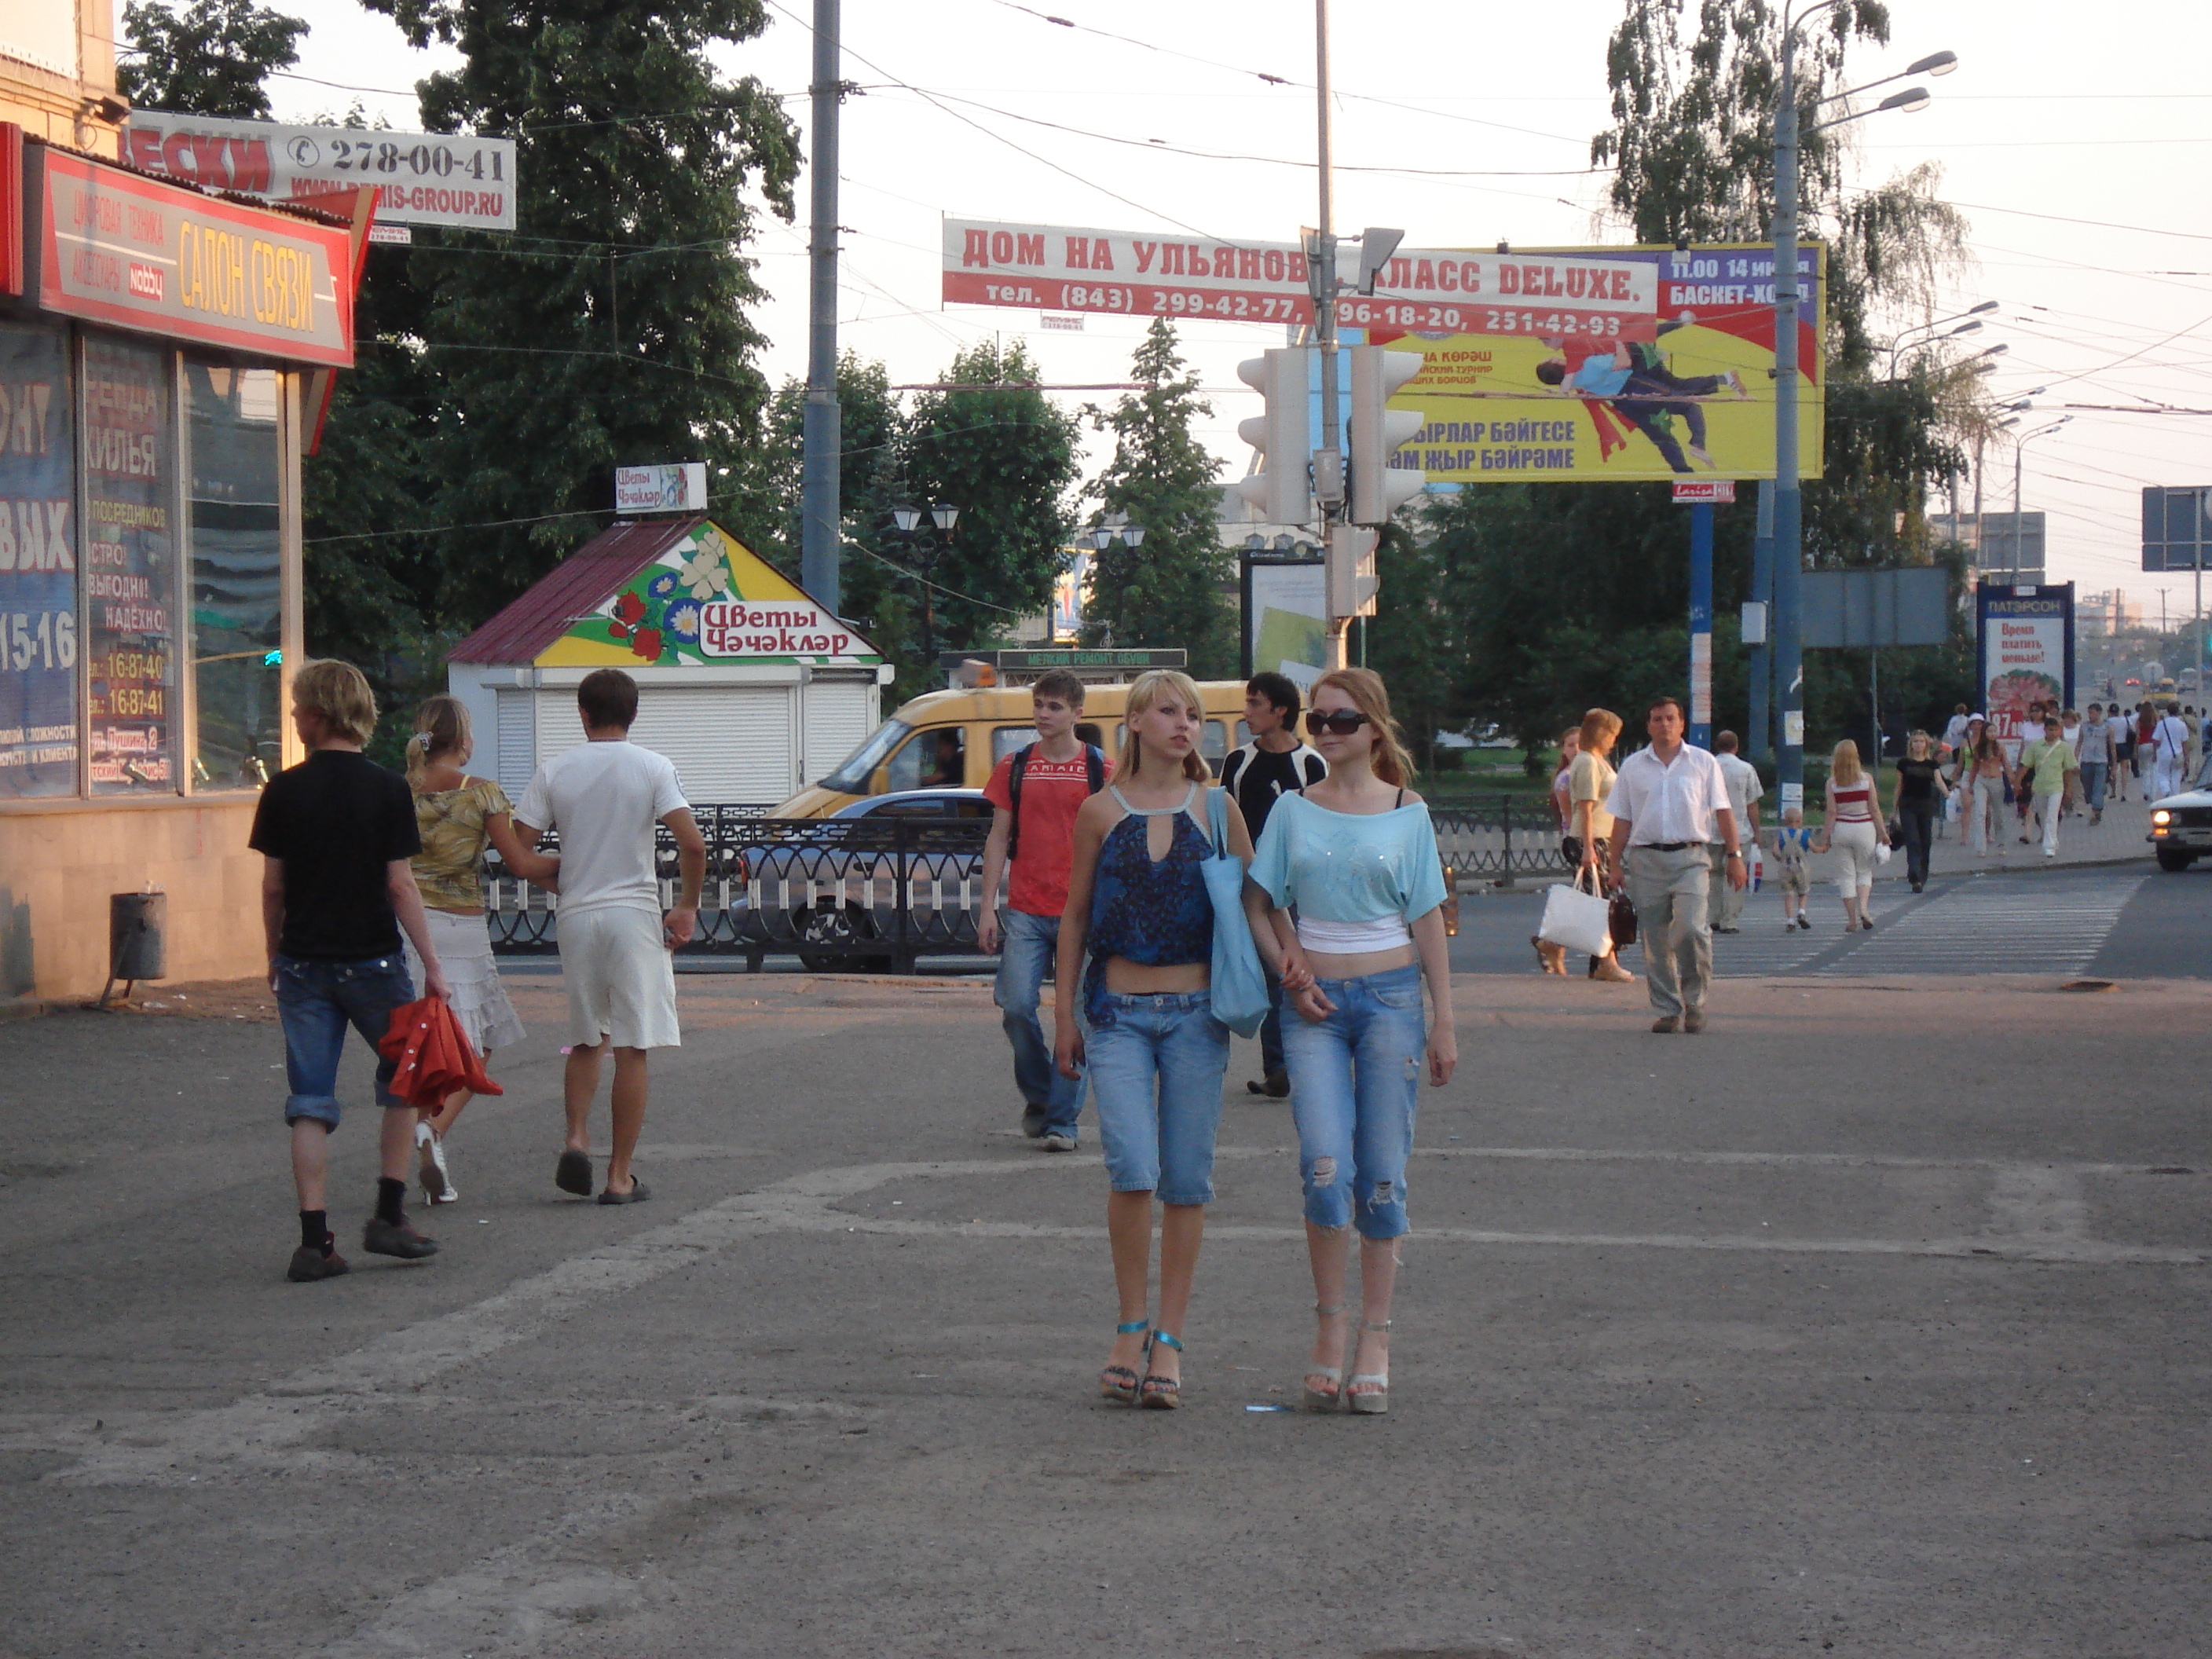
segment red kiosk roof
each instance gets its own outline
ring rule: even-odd
[[[704,514],[645,522],[617,522],[582,546],[447,653],[447,661],[524,667],[674,544],[708,520]]]

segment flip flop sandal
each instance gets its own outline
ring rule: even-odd
[[[641,1179],[634,1176],[631,1189],[625,1193],[617,1193],[610,1189],[604,1189],[598,1194],[597,1202],[601,1205],[626,1205],[647,1200],[650,1196],[649,1189]]]
[[[562,1190],[581,1196],[591,1196],[593,1188],[592,1164],[588,1153],[570,1149],[562,1152],[556,1165],[556,1185]]]

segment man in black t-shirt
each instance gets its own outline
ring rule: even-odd
[[[370,762],[360,752],[376,721],[373,695],[360,671],[341,661],[306,663],[294,678],[292,719],[309,757],[269,782],[258,803],[249,845],[265,856],[262,901],[271,989],[276,994],[285,1043],[289,1091],[286,1104],[302,1237],[287,1273],[295,1283],[327,1279],[349,1271],[326,1224],[327,1137],[340,1120],[336,1075],[349,1024],[374,1048],[386,1033],[392,1012],[416,1000],[401,947],[402,924],[423,962],[428,995],[450,994],[429,935],[409,860],[421,848],[413,801],[406,780]],[[401,1206],[414,1151],[416,1110],[389,1092],[396,1063],[380,1059],[376,1073],[382,1176],[362,1245],[368,1252],[416,1260],[437,1253],[438,1245],[407,1224]]]
[[[1221,786],[1237,801],[1255,847],[1274,802],[1285,793],[1297,793],[1327,776],[1327,762],[1296,736],[1301,699],[1296,684],[1279,672],[1262,672],[1249,681],[1245,719],[1251,739],[1226,757],[1220,776]],[[1286,1097],[1290,1085],[1282,1055],[1280,990],[1277,984],[1271,992],[1270,1011],[1261,1030],[1265,1080],[1248,1083],[1248,1091],[1276,1098]]]

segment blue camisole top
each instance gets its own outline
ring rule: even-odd
[[[1105,962],[1112,956],[1149,967],[1211,963],[1214,915],[1200,864],[1212,854],[1208,836],[1193,815],[1200,786],[1194,781],[1182,804],[1173,808],[1134,809],[1114,786],[1108,790],[1127,815],[1109,830],[1101,845],[1093,887],[1087,943],[1090,957],[1085,981],[1085,1016],[1095,1029],[1114,1023],[1105,983]],[[1168,853],[1156,862],[1150,854],[1148,821],[1165,811],[1175,814]]]

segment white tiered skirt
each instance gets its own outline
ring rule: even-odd
[[[507,998],[500,980],[484,915],[456,914],[425,907],[425,914],[434,949],[451,988],[451,1008],[479,1056],[521,1040],[526,1030]],[[418,994],[423,990],[422,963],[410,940],[403,939],[410,972]]]

